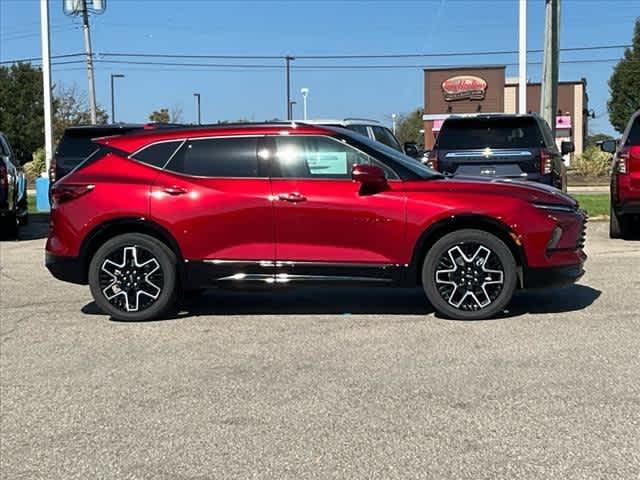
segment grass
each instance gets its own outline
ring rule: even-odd
[[[601,194],[576,194],[572,196],[579,202],[581,208],[585,209],[588,213],[589,217],[593,217],[608,216],[610,209],[610,198],[608,193],[603,193]]]
[[[27,199],[28,201],[28,210],[30,214],[33,213],[38,213],[36,206],[36,199],[35,195],[28,195]]]

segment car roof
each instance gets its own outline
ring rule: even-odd
[[[278,134],[283,135],[318,135],[335,134],[337,130],[329,126],[315,125],[293,122],[268,122],[266,123],[248,123],[179,126],[171,128],[153,129],[143,129],[131,131],[122,135],[106,136],[95,139],[98,143],[120,149],[126,152],[134,152],[149,144],[164,141],[188,139],[242,136],[257,136]]]
[[[343,119],[318,119],[304,120],[300,122],[315,125],[330,125],[343,126],[356,125],[379,126],[384,127],[381,123],[375,120],[360,118],[347,118]]]

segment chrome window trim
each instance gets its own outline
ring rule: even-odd
[[[169,140],[163,140],[152,143],[144,146],[140,148],[133,153],[127,156],[128,159],[136,161],[142,163],[147,166],[161,170],[163,170],[173,158],[176,154],[182,147],[186,141],[186,139],[173,139]],[[170,156],[169,156],[167,161],[161,167],[159,166],[151,165],[134,157],[141,152],[153,146],[158,145],[164,143],[171,143],[173,142],[178,142],[179,144]]]

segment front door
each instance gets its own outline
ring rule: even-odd
[[[405,196],[402,190],[402,182],[394,178],[395,174],[374,159],[335,138],[322,136],[290,136],[272,137],[267,143],[274,154],[272,188],[275,211],[276,263],[279,280],[344,280],[355,279],[388,280],[396,277],[405,242]],[[373,164],[384,167],[389,179],[387,187],[375,192],[366,192],[350,178],[353,164]]]

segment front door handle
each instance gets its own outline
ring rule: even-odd
[[[174,196],[186,194],[188,192],[187,189],[180,187],[174,186],[170,186],[172,187],[165,187],[162,191],[170,195]]]
[[[306,197],[297,192],[294,192],[290,193],[282,193],[278,195],[278,199],[282,201],[285,201],[294,203],[306,201]]]

